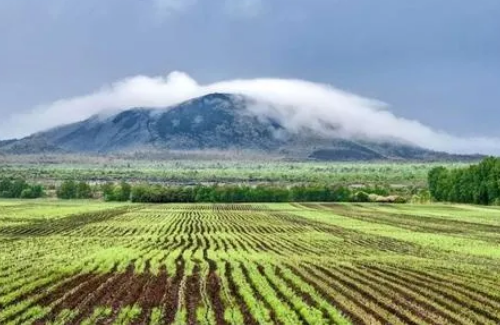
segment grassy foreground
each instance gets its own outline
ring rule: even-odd
[[[454,205],[296,204],[202,204],[148,205],[114,204],[94,202],[20,201],[0,201],[0,324],[352,324],[500,324],[500,208]]]

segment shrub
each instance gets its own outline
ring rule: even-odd
[[[369,194],[363,191],[358,191],[353,195],[352,200],[354,202],[371,202]]]

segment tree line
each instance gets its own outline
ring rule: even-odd
[[[461,203],[468,203],[485,205],[500,204],[500,158],[489,157],[485,159],[478,164],[463,168],[454,169],[442,167],[436,167],[429,171],[428,178],[428,182],[429,190],[434,200]]]
[[[266,184],[257,186],[239,185],[227,185],[167,186],[156,184],[136,184],[132,185],[123,181],[117,184],[113,183],[108,183],[92,187],[82,182],[66,181],[57,188],[57,196],[62,199],[81,199],[102,197],[105,201],[127,201],[145,203],[222,202],[228,203],[245,202],[305,202],[309,201],[342,202],[370,202],[370,194],[383,195],[388,195],[388,190],[378,187],[367,187],[354,191],[347,187],[343,186],[313,185],[298,185],[287,187]]]
[[[386,191],[380,188],[365,188],[364,191],[359,190],[354,192],[347,187],[341,186],[315,185],[298,185],[290,187],[286,187],[273,185],[260,185],[256,186],[240,185],[218,185],[206,186],[202,185],[194,186],[168,186],[145,184],[134,185],[130,189],[130,200],[133,202],[150,203],[199,202],[216,202],[227,203],[250,202],[346,202],[354,201],[359,202],[368,202],[370,198],[369,194],[386,194]],[[123,184],[117,187],[123,188]]]
[[[57,198],[66,200],[75,199],[103,199],[107,201],[127,201],[145,203],[219,202],[224,203],[251,202],[368,202],[373,201],[373,196],[385,197],[389,195],[389,191],[385,188],[376,186],[353,189],[342,185],[310,184],[304,185],[282,186],[270,184],[263,184],[255,186],[245,185],[201,185],[191,186],[185,185],[169,186],[145,183],[132,185],[124,181],[117,183],[109,183],[93,185],[82,181],[67,180],[56,186],[50,186],[49,197],[55,192]],[[0,198],[16,198],[31,199],[48,196],[46,190],[41,184],[30,184],[21,179],[1,179],[0,184]]]
[[[4,178],[0,180],[0,198],[13,198],[32,199],[39,198],[45,196],[45,190],[43,186],[39,184],[31,184],[22,179],[14,179]]]

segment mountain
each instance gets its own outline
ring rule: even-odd
[[[235,150],[256,151],[296,158],[305,158],[323,160],[382,160],[386,159],[409,160],[429,160],[452,159],[457,156],[431,151],[395,141],[382,143],[334,138],[330,138],[309,132],[294,133],[289,131],[276,120],[256,115],[246,108],[253,103],[251,99],[238,95],[216,93],[193,99],[175,106],[161,109],[135,108],[112,115],[96,115],[84,121],[58,127],[18,140],[0,141],[0,152],[12,154],[59,153],[80,153],[103,154],[142,151],[191,150]]]
[[[48,142],[45,138],[41,137],[29,137],[19,140],[10,140],[0,141],[0,153],[9,154],[32,154],[55,153],[65,153],[66,151],[59,147],[53,144]]]

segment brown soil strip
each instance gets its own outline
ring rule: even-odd
[[[18,316],[29,308],[35,305],[38,305],[38,302],[50,295],[50,291],[57,287],[58,285],[54,283],[49,283],[38,288],[19,297],[12,302],[6,305],[9,306],[16,304],[27,299],[32,296],[38,296],[38,299],[30,302],[25,305],[23,309],[19,309],[8,317],[1,320],[4,322],[8,322],[12,320]],[[59,279],[60,285],[64,285],[64,283],[70,282],[75,276],[64,279]],[[0,306],[0,308],[4,308],[6,306]]]
[[[79,295],[79,292],[85,292],[85,288],[90,285],[94,282],[100,282],[103,275],[98,275],[86,273],[79,275],[72,280],[66,283],[59,285],[51,294],[46,296],[40,300],[37,304],[43,306],[48,306],[67,295],[67,298],[70,298],[74,295]],[[39,323],[42,324],[48,321],[56,319],[54,318],[64,309],[63,305],[67,304],[67,299],[65,299],[52,308],[50,313],[40,320],[39,319]],[[73,293],[68,295],[68,291],[69,292]]]
[[[104,295],[104,297],[100,300],[100,304],[97,300],[93,305],[95,306],[99,305],[110,306],[112,310],[112,314],[107,319],[102,321],[102,324],[112,324],[113,320],[117,317],[121,309],[124,305],[122,303],[121,298],[124,297],[133,283],[135,278],[134,271],[134,261],[132,261],[127,268],[125,273],[123,275],[119,280],[113,282],[111,288],[108,288],[108,293]]]
[[[43,284],[38,284],[40,285],[32,290],[32,291],[24,293],[16,298],[12,301],[4,305],[0,305],[0,309],[1,307],[3,309],[16,304],[25,300],[32,296],[44,293],[48,290],[58,282],[64,281],[65,280],[60,277],[59,278],[51,280],[52,282],[45,283]],[[44,278],[48,278],[50,275],[49,273],[46,277],[45,275]]]
[[[199,264],[196,264],[191,275],[187,277],[185,285],[184,300],[185,298],[185,306],[187,310],[187,320],[189,325],[197,324],[197,317],[196,312],[202,300],[201,296],[200,287],[200,268]]]
[[[209,273],[207,279],[207,289],[210,302],[215,314],[216,324],[219,325],[225,325],[227,324],[224,318],[224,306],[220,296],[221,294],[221,281],[217,273],[217,266],[215,262],[211,260],[207,259],[209,266]]]
[[[119,282],[123,274],[113,273],[109,273],[107,278],[103,282],[102,280],[97,287],[93,287],[92,291],[88,291],[85,295],[80,296],[78,299],[78,304],[74,306],[79,312],[78,316],[72,320],[71,324],[79,324],[80,321],[92,313],[94,307],[99,304],[99,302],[106,293],[110,292],[109,287],[114,285],[114,283]]]
[[[185,264],[181,254],[176,261],[177,266],[175,275],[167,280],[166,291],[164,296],[162,299],[162,304],[164,312],[164,323],[169,324],[174,321],[178,305],[180,284],[184,275]]]
[[[229,287],[230,295],[235,298],[239,308],[243,315],[245,325],[256,325],[258,324],[252,315],[250,311],[245,303],[243,298],[238,291],[238,288],[232,276],[232,267],[227,261],[225,264],[225,272],[224,276],[225,276],[228,282]]]
[[[137,301],[137,303],[141,306],[142,310],[141,314],[137,322],[138,324],[145,325],[149,324],[151,311],[154,308],[161,305],[162,298],[165,294],[166,287],[168,278],[167,279],[166,269],[163,265],[157,277],[150,275],[143,292]]]
[[[122,307],[126,306],[130,306],[134,304],[138,301],[146,287],[151,277],[151,274],[144,273],[142,274],[135,274],[125,295],[119,302]]]

